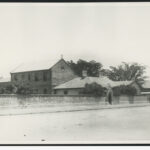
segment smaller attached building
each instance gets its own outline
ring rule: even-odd
[[[78,77],[67,82],[63,84],[59,85],[54,88],[53,94],[60,95],[78,95],[82,92],[85,87],[86,84],[96,83],[101,85],[103,87],[107,87],[108,85],[108,84],[112,86],[110,87],[114,87],[122,85],[129,85],[133,84],[133,81],[113,81],[106,77],[102,76],[100,77],[87,77],[81,78],[83,77]]]

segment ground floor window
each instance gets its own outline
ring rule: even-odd
[[[64,94],[67,95],[68,93],[67,89],[66,91],[65,89]]]
[[[31,93],[38,94],[38,89],[35,89],[31,91],[33,92]]]
[[[54,90],[54,94],[57,94],[57,90]]]
[[[43,92],[45,93],[43,94],[47,94],[47,92],[48,92],[46,88],[45,88]]]

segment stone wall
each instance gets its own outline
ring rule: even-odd
[[[56,106],[61,105],[78,105],[82,104],[89,105],[95,105],[93,104],[100,105],[106,105],[105,97],[101,97],[85,96],[84,95],[80,96],[65,96],[47,95],[32,95],[28,96],[14,95],[9,95],[11,94],[5,95],[1,94],[0,97],[0,107],[12,107],[17,106],[15,107],[22,106],[45,106],[52,105]],[[113,98],[113,103],[114,105],[121,104],[128,104],[132,102],[133,99],[133,103],[137,104],[150,103],[149,96],[144,95],[146,96],[138,96],[132,97],[134,98],[130,100],[130,97],[126,96],[122,96],[118,98],[116,97]]]
[[[113,100],[114,102],[112,103],[117,104],[130,104],[134,103],[138,104],[142,103],[140,104],[145,103],[150,103],[149,98],[149,96],[147,95],[145,95],[141,96],[143,95],[140,95],[132,97],[130,96],[126,96],[114,97]]]
[[[0,106],[10,107],[13,106],[31,106],[35,105],[37,106],[46,105],[44,106],[51,105],[64,105],[83,104],[92,104],[96,103],[103,104],[104,106],[105,102],[105,98],[104,97],[100,98],[99,97],[95,97],[89,96],[91,97],[81,96],[82,97],[76,96],[61,96],[43,95],[32,95],[28,96],[14,95],[15,94],[11,95],[1,94],[0,97]]]

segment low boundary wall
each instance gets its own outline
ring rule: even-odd
[[[87,104],[103,105],[107,104],[106,99],[105,97],[97,97],[81,95],[81,96],[69,96],[64,95],[60,96],[56,95],[30,95],[26,96],[20,95],[8,95],[1,94],[0,97],[0,107],[5,106],[5,107],[18,106],[42,106],[53,105],[78,105]],[[127,104],[138,103],[136,104],[145,103],[150,103],[150,95],[141,95],[132,97],[126,96],[114,97],[113,100],[113,104]]]

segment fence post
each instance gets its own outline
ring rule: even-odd
[[[134,96],[129,96],[129,104],[133,104],[134,102]]]
[[[150,95],[147,95],[147,100],[149,104],[150,102]]]

